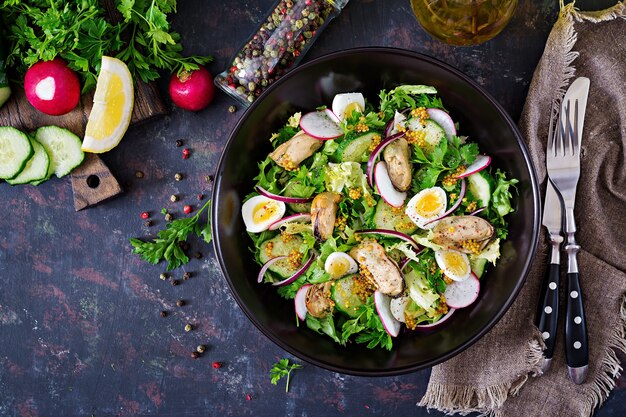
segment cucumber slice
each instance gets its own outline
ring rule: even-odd
[[[55,126],[46,126],[38,129],[35,133],[35,137],[43,146],[50,157],[51,161],[48,170],[48,178],[53,174],[60,178],[68,174],[83,162],[85,156],[81,148],[81,139],[68,130]]]
[[[282,235],[278,234],[273,238],[261,243],[259,257],[261,262],[265,263],[270,259],[279,256],[288,256],[293,251],[299,249],[303,242],[303,240],[300,236],[294,235],[289,236],[289,239],[285,241]],[[284,278],[287,278],[293,275],[298,270],[298,266],[294,268],[289,262],[287,258],[273,263],[269,268],[270,271],[274,272]],[[271,244],[272,245],[271,252],[267,246]]]
[[[475,256],[469,256],[469,260],[471,269],[474,274],[475,274],[477,278],[481,278],[485,271],[488,262],[487,259],[483,258],[473,257]]]
[[[1,108],[4,104],[9,98],[11,94],[11,90],[9,86],[2,86],[4,87],[0,87],[0,106]]]
[[[395,208],[386,203],[383,199],[380,199],[377,204],[376,211],[374,217],[374,222],[377,228],[381,229],[394,230],[407,234],[413,234],[417,229],[417,227],[404,212],[404,207],[400,208]]]
[[[12,185],[23,184],[31,182],[35,182],[46,179],[50,162],[49,156],[41,144],[32,138],[29,138],[34,151],[34,154],[27,163],[24,168],[15,178],[5,180]]]
[[[468,182],[468,191],[471,198],[478,201],[480,207],[485,207],[489,204],[493,190],[493,180],[485,170],[471,175],[467,178]]]
[[[19,174],[33,155],[34,151],[28,136],[19,130],[12,127],[0,127],[0,179],[6,179],[13,178]]]
[[[342,162],[356,162],[360,163],[367,162],[371,153],[369,149],[376,135],[380,136],[381,135],[375,132],[371,132],[356,138],[350,141],[342,143],[340,147],[340,158]]]
[[[357,295],[358,291],[358,283],[356,280],[357,274],[345,277],[334,282],[331,288],[331,297],[335,303],[335,307],[339,310],[351,317],[356,317],[358,307],[364,304],[364,301]]]
[[[311,203],[288,203],[288,207],[292,210],[298,213],[309,213],[311,209]],[[292,197],[296,196],[291,192],[293,188],[301,184],[301,181],[291,180],[286,186],[284,193],[285,196]]]
[[[426,143],[432,147],[436,145],[442,140],[447,140],[446,134],[443,128],[439,124],[432,120],[428,119],[422,124],[418,118],[414,118],[409,121],[409,129],[414,131],[426,133],[424,139]]]

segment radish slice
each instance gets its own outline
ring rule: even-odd
[[[451,208],[436,218],[431,220],[424,224],[424,227],[432,223],[440,220],[448,216],[454,212],[460,205],[466,193],[466,184],[465,179],[461,179],[461,187],[459,195],[456,201]]]
[[[367,181],[371,188],[373,188],[374,180],[374,172],[376,161],[378,157],[386,147],[393,141],[405,135],[405,133],[401,132],[388,137],[377,145],[370,156],[368,160],[367,167]]]
[[[457,309],[466,307],[472,304],[477,299],[480,289],[480,282],[474,273],[471,273],[469,279],[462,281],[455,281],[452,283],[447,285],[444,295],[447,305],[452,308]]]
[[[452,119],[447,112],[440,109],[435,108],[431,108],[427,110],[430,119],[434,121],[442,127],[445,133],[448,140],[451,141],[453,136],[456,136],[457,133],[455,125]]]
[[[324,110],[329,118],[333,121],[338,124],[341,124],[341,121],[339,117],[331,110],[327,108],[327,109]]]
[[[397,208],[402,207],[407,196],[407,192],[400,192],[396,190],[392,183],[388,173],[386,162],[381,161],[376,164],[374,172],[374,179],[379,193],[386,203]]]
[[[312,286],[309,284],[304,284],[297,292],[294,300],[295,306],[295,310],[297,315],[301,321],[305,321],[307,312],[306,303],[306,296],[308,289]]]
[[[481,207],[483,208],[480,208],[470,213],[469,216],[474,216],[480,213],[486,209],[486,207]]]
[[[487,155],[478,155],[473,163],[465,169],[465,171],[457,175],[457,178],[464,178],[481,171],[489,166],[491,162],[491,157]]]
[[[266,262],[262,267],[258,275],[257,282],[262,284],[264,276],[270,266],[279,261],[283,259],[287,259],[289,257],[287,256],[280,256],[273,258]]]
[[[306,132],[309,135],[317,139],[324,140],[334,139],[343,135],[344,133],[342,128],[336,121],[336,116],[331,117],[332,112],[327,109],[322,111],[317,111],[308,113],[302,116],[300,120],[300,128]]]
[[[271,199],[282,202],[295,204],[312,202],[313,198],[314,197],[304,198],[290,197],[286,197],[271,193],[260,186],[255,186],[256,190],[262,195]]]
[[[389,335],[393,337],[397,337],[400,331],[401,325],[399,321],[395,318],[391,312],[390,308],[390,304],[391,298],[388,296],[378,291],[374,291],[374,300],[377,312],[385,329]]]
[[[416,326],[416,329],[431,330],[433,330],[437,328],[449,319],[456,310],[452,307],[444,316],[440,318],[437,322],[429,324],[419,325]]]
[[[287,216],[280,219],[271,224],[268,228],[268,230],[276,230],[280,228],[283,224],[291,222],[311,222],[311,215],[307,213],[299,213],[293,215]]]
[[[395,237],[403,240],[409,243],[416,249],[418,254],[424,249],[412,238],[410,236],[398,231],[386,229],[362,229],[364,230],[355,231],[354,234],[377,234],[385,236]]]
[[[284,286],[289,284],[293,282],[306,272],[313,262],[315,258],[315,255],[312,255],[306,263],[297,271],[290,277],[282,281],[272,283],[273,286]]]
[[[410,300],[409,296],[404,295],[400,297],[391,299],[390,304],[390,310],[395,319],[401,322],[405,323],[404,313],[408,304]]]

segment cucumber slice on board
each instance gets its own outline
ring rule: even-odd
[[[32,156],[34,151],[28,136],[19,130],[12,127],[0,127],[0,179],[8,179],[17,176],[23,169]]]
[[[46,126],[38,129],[35,133],[35,137],[43,146],[50,157],[51,161],[48,170],[48,178],[53,174],[60,178],[68,174],[83,162],[85,156],[81,148],[81,139],[68,130],[55,126]]]
[[[10,185],[25,184],[46,179],[50,162],[50,158],[42,145],[33,138],[29,138],[34,151],[34,153],[24,168],[15,178],[6,180]]]

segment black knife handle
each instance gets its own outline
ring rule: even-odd
[[[542,286],[536,317],[536,324],[541,333],[545,343],[544,356],[547,359],[551,359],[554,352],[559,311],[560,265],[551,263],[546,270],[546,274]]]
[[[582,294],[578,272],[566,273],[566,310],[565,333],[566,355],[567,363],[570,368],[579,368],[588,365],[588,339]]]

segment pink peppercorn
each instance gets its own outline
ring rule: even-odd
[[[140,217],[145,220],[149,218],[150,216],[150,215],[147,211],[140,213]]]
[[[192,211],[192,206],[188,205],[185,205],[183,209],[184,213],[187,214],[191,213]]]

